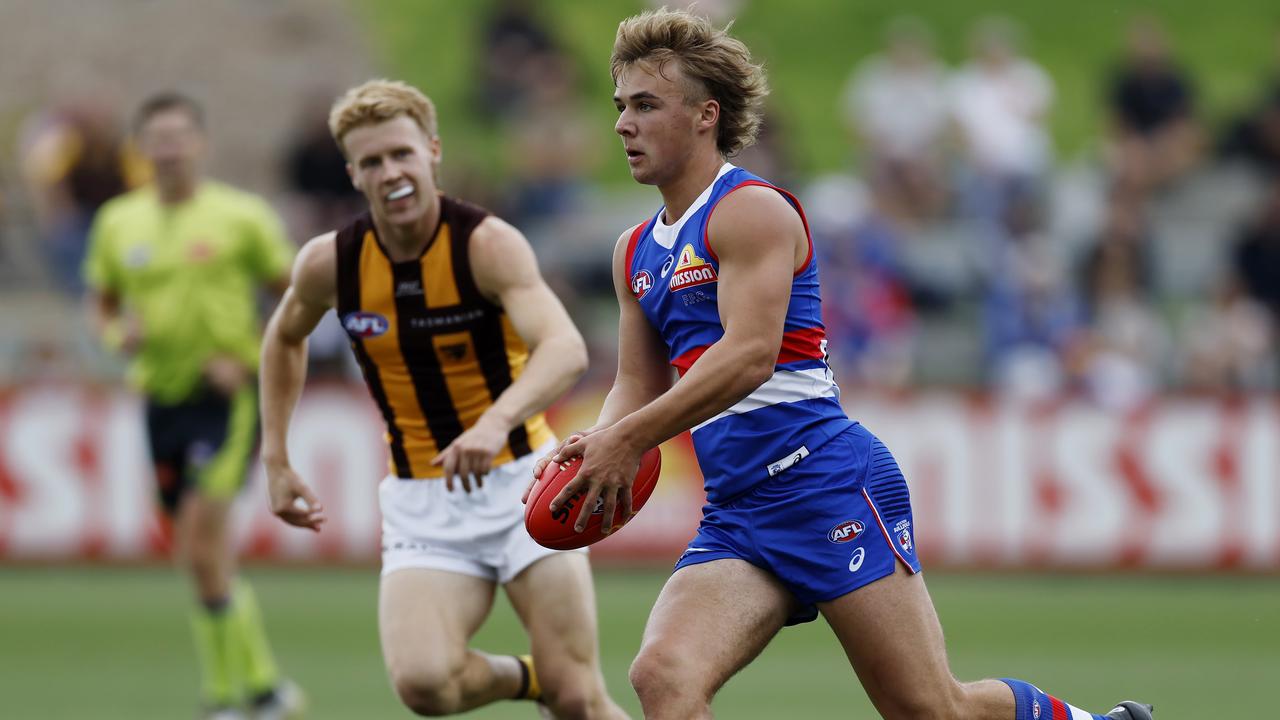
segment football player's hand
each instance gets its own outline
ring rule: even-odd
[[[136,315],[130,313],[120,317],[118,328],[118,351],[127,357],[133,357],[141,348],[144,338],[143,330],[141,322]]]
[[[574,478],[566,484],[551,502],[549,508],[554,511],[573,496],[581,494],[583,508],[594,508],[598,498],[601,502],[602,520],[601,530],[606,536],[611,532],[616,511],[620,505],[624,517],[632,516],[632,489],[643,452],[614,429],[605,429],[569,442],[553,457],[553,461],[560,462],[582,455],[582,464]],[[585,528],[591,513],[585,509],[579,514],[574,531],[581,532]]]
[[[532,475],[522,497],[522,503],[527,503],[531,490],[540,478],[544,470],[549,464],[561,462],[569,458],[562,456],[564,449],[572,443],[596,431],[596,427],[573,432],[548,454],[538,460],[534,467]]]
[[[218,392],[227,397],[231,397],[242,388],[249,383],[252,377],[252,372],[248,366],[238,359],[228,355],[215,355],[207,361],[203,370],[206,381]]]
[[[450,491],[454,490],[455,478],[466,492],[470,492],[473,487],[479,488],[483,482],[483,476],[490,471],[493,459],[508,441],[510,429],[506,424],[483,414],[476,424],[459,436],[431,460],[431,465],[443,467],[446,488]]]
[[[323,506],[315,494],[288,465],[267,464],[266,469],[269,500],[272,512],[288,524],[309,529],[318,532],[326,519]]]

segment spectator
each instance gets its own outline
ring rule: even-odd
[[[1273,390],[1276,386],[1275,334],[1271,318],[1266,308],[1245,294],[1242,285],[1236,278],[1229,276],[1219,283],[1209,304],[1192,310],[1186,326],[1184,382],[1188,387],[1215,392]]]
[[[983,231],[996,238],[1002,231],[1010,206],[1034,201],[1051,159],[1050,141],[1044,126],[1045,117],[1053,98],[1052,80],[1038,65],[1020,54],[1018,28],[1003,18],[991,18],[978,23],[973,34],[973,59],[956,73],[950,84],[950,97],[963,148],[965,166],[964,201],[968,215],[984,226]]]
[[[1123,410],[1132,409],[1149,399],[1159,386],[1163,361],[1169,354],[1169,339],[1165,326],[1152,305],[1152,261],[1149,253],[1151,244],[1139,201],[1131,196],[1118,194],[1112,198],[1101,237],[1088,252],[1082,265],[1081,292],[1085,326],[1078,345],[1075,369],[1085,392],[1100,405]]]
[[[1227,157],[1238,156],[1248,161],[1259,169],[1273,176],[1280,176],[1280,33],[1277,32],[1275,65],[1266,81],[1260,98],[1255,107],[1232,123],[1220,145],[1220,152]]]
[[[529,222],[545,221],[568,215],[578,207],[590,165],[598,155],[590,142],[595,136],[590,126],[584,122],[585,114],[579,106],[578,77],[573,65],[565,58],[553,53],[545,53],[530,59],[529,76],[532,80],[519,120],[512,122],[509,134],[514,147],[509,209],[511,221],[519,226]]]
[[[1233,250],[1233,270],[1240,280],[1245,294],[1268,309],[1273,323],[1280,322],[1280,178],[1272,180],[1260,210],[1240,233]]]
[[[1127,51],[1111,82],[1108,101],[1111,114],[1111,161],[1113,175],[1121,182],[1141,191],[1159,188],[1183,175],[1194,166],[1201,154],[1202,134],[1194,116],[1195,94],[1189,77],[1173,58],[1165,32],[1154,18],[1144,17],[1134,21],[1129,32]]]
[[[1051,397],[1065,387],[1067,377],[1064,362],[1078,331],[1078,315],[1073,306],[1064,268],[1042,227],[1038,205],[1027,197],[1018,197],[1007,208],[1001,231],[1005,241],[996,244],[988,266],[983,304],[985,367],[994,386],[1007,395],[1029,399]]]
[[[327,112],[332,100],[332,93],[316,91],[304,105],[304,120],[294,132],[292,141],[285,151],[282,169],[286,188],[291,197],[294,210],[291,225],[295,237],[305,238],[320,234],[325,229],[345,224],[346,220],[363,209],[363,197],[354,189],[346,169],[346,161],[330,135],[327,124]]]
[[[529,0],[497,0],[491,4],[489,14],[483,25],[479,75],[480,81],[476,86],[481,115],[503,119],[523,106],[533,82],[538,79],[531,74],[531,60],[549,54],[560,54],[560,49],[550,31],[538,16],[533,2]]]
[[[856,67],[846,84],[842,101],[843,117],[850,132],[864,147],[871,181],[879,187],[885,202],[885,211],[897,216],[919,218],[931,217],[940,212],[945,201],[942,177],[941,145],[947,122],[945,67],[934,56],[932,35],[927,26],[915,18],[904,17],[893,21],[888,27],[885,52],[866,59]]]
[[[31,197],[48,267],[58,287],[69,294],[79,296],[83,289],[80,272],[92,218],[101,205],[146,177],[141,161],[128,151],[118,120],[109,105],[95,99],[83,99],[33,119],[23,143],[23,171]]]
[[[844,383],[860,383],[883,388],[903,388],[912,380],[916,337],[916,318],[911,282],[901,257],[902,233],[898,223],[879,208],[880,198],[851,179],[833,178],[816,183],[805,195],[816,251],[823,268],[824,321],[831,345],[831,354]]]

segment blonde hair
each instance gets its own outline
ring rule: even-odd
[[[333,104],[328,122],[332,136],[345,153],[343,142],[345,135],[353,129],[364,125],[385,122],[401,115],[409,117],[432,139],[437,136],[437,123],[435,107],[431,100],[416,88],[403,82],[383,79],[375,79],[350,89]]]
[[[763,66],[753,62],[747,45],[727,34],[730,26],[723,29],[715,28],[707,19],[682,11],[672,11],[665,7],[628,18],[619,24],[610,63],[611,73],[616,86],[622,72],[639,62],[648,61],[655,63],[659,74],[665,78],[664,68],[675,60],[691,83],[685,90],[685,102],[690,103],[709,98],[716,100],[721,106],[716,146],[723,155],[731,156],[753,143],[761,123],[763,100],[769,91]]]

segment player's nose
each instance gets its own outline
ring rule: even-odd
[[[628,111],[623,111],[619,116],[615,124],[615,132],[624,137],[635,136],[634,125],[628,116]]]

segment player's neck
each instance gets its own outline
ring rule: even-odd
[[[397,225],[388,222],[374,213],[373,220],[381,242],[393,262],[415,260],[420,257],[435,235],[441,214],[441,205],[439,197],[433,195],[430,208],[413,224],[405,225]]]
[[[182,204],[190,200],[196,193],[200,184],[200,180],[197,176],[192,178],[176,178],[162,181],[158,178],[155,183],[156,194],[160,204],[169,206]]]
[[[665,206],[664,222],[670,224],[679,220],[704,190],[714,182],[725,160],[716,152],[707,157],[702,157],[691,160],[684,170],[670,182],[659,186]]]

